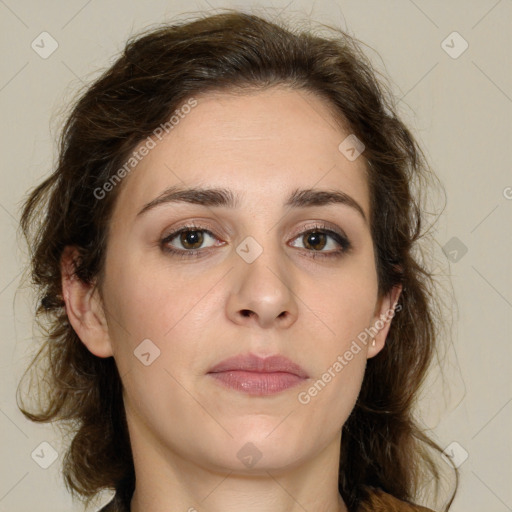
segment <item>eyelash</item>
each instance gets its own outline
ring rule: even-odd
[[[322,233],[333,239],[341,248],[326,252],[307,249],[302,249],[308,253],[308,257],[317,258],[337,258],[341,257],[352,249],[351,243],[346,236],[333,230],[322,224],[316,224],[293,236],[292,241],[312,233]],[[182,258],[199,257],[205,254],[215,247],[210,247],[199,249],[176,249],[168,245],[172,241],[182,233],[190,231],[199,231],[205,233],[218,240],[220,239],[210,230],[204,226],[196,225],[187,225],[165,236],[160,242],[161,247],[164,252]]]

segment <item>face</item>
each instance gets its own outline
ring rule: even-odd
[[[131,437],[171,457],[177,456],[209,468],[245,471],[249,455],[259,459],[253,469],[267,470],[297,465],[338,444],[342,427],[354,406],[363,378],[366,361],[382,348],[387,328],[379,330],[376,346],[361,341],[362,335],[395,301],[379,297],[373,245],[369,227],[370,205],[363,157],[351,161],[337,148],[350,133],[339,128],[324,101],[304,91],[277,88],[240,95],[214,93],[197,96],[197,104],[141,162],[122,184],[110,226],[102,294],[106,323],[106,339],[123,379],[125,403]]]

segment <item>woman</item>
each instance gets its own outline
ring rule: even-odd
[[[103,489],[115,489],[117,495],[102,511],[312,511],[427,510],[413,503],[424,478],[440,478],[429,449],[439,450],[412,419],[412,407],[436,345],[436,311],[429,272],[412,255],[421,234],[422,211],[411,189],[430,177],[417,143],[395,113],[391,96],[379,82],[355,41],[340,31],[332,38],[296,32],[252,15],[231,12],[154,30],[129,42],[121,58],[80,97],[64,128],[58,165],[54,173],[29,195],[21,222],[32,249],[33,277],[42,297],[39,311],[49,322],[48,339],[33,363],[47,363],[47,390],[36,412],[20,407],[34,421],[61,421],[71,426],[73,438],[63,469],[68,489],[87,500]]]

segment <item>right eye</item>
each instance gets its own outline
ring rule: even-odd
[[[165,251],[178,254],[185,256],[194,255],[204,249],[224,244],[212,232],[207,229],[194,226],[186,226],[166,236],[161,242],[162,247]]]

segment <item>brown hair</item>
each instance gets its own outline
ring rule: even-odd
[[[371,204],[371,226],[381,296],[395,285],[402,284],[401,311],[394,317],[384,350],[369,361],[357,404],[343,428],[338,489],[350,510],[355,510],[373,488],[379,488],[399,499],[412,501],[426,472],[437,481],[440,477],[430,449],[441,450],[414,421],[411,411],[435,349],[439,316],[432,275],[413,252],[422,235],[423,213],[417,191],[434,178],[416,141],[397,115],[395,101],[386,86],[381,82],[355,39],[336,28],[332,38],[293,30],[259,17],[234,11],[162,27],[130,40],[120,58],[80,97],[63,128],[56,170],[32,192],[25,203],[20,224],[31,249],[32,278],[39,291],[38,319],[47,329],[44,343],[26,372],[46,363],[37,413],[28,411],[24,404],[20,408],[29,419],[40,422],[58,421],[71,429],[72,441],[63,465],[67,488],[82,498],[90,498],[106,487],[130,494],[134,485],[134,469],[122,398],[122,383],[113,358],[99,359],[86,349],[68,322],[61,290],[60,260],[66,245],[79,248],[75,275],[85,282],[100,284],[107,241],[109,220],[120,186],[98,199],[95,193],[124,165],[136,146],[190,97],[213,90],[231,91],[280,85],[312,92],[328,102],[335,117],[364,143]]]

